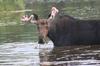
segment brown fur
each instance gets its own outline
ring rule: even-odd
[[[37,20],[37,24],[36,22],[38,28],[39,36],[39,38],[43,39],[43,43],[47,43],[47,39],[48,29],[48,24],[47,19],[41,19]],[[40,43],[41,43],[41,42],[40,41]]]
[[[38,38],[38,43],[43,44],[47,42],[48,28],[50,26],[48,24],[50,20],[47,19],[39,19],[38,16],[36,14],[33,14],[34,15],[34,17],[32,15],[30,17],[26,17],[22,19],[23,22],[30,22],[33,23],[37,25],[37,29],[38,29],[38,37],[40,37]],[[26,21],[26,19],[25,18],[27,18],[28,20]],[[32,19],[33,18],[33,19]]]

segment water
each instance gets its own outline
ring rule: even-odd
[[[47,43],[49,44],[40,45],[36,43],[38,42],[30,42],[26,43],[22,42],[16,42],[12,43],[7,43],[0,45],[0,66],[100,66],[100,46],[96,45],[82,46],[73,46],[59,47],[55,47],[54,49],[53,43],[51,42]]]
[[[0,66],[40,66],[40,52],[43,51],[45,51],[43,50],[48,48],[49,50],[51,47],[52,50],[53,46],[53,44],[50,48],[50,46],[47,47],[45,44],[44,46],[46,46],[46,48],[43,47],[43,45],[42,46],[37,44],[38,43],[31,43],[33,42],[27,43],[23,43],[19,42],[15,43],[17,42],[13,43],[6,43],[2,45],[0,45]]]
[[[47,65],[48,66],[53,66],[51,65],[56,66],[100,66],[100,46],[98,45],[89,45],[87,46],[82,45],[78,46],[72,46],[60,47],[56,47],[51,51],[53,52],[49,52],[51,53],[44,55],[46,56],[42,55],[42,57],[45,57],[43,58],[42,58],[43,64]],[[46,57],[46,59],[44,58]]]
[[[25,8],[23,3],[23,5],[20,5],[24,8],[33,10],[32,12],[27,12],[23,13],[19,11],[14,11],[14,9],[20,9],[17,5],[13,4],[12,5],[8,4],[11,2],[9,0],[7,4],[6,0],[5,2],[0,2],[3,3],[5,3],[6,2],[6,5],[2,5],[1,3],[1,11],[2,9],[6,9],[5,10],[0,12],[1,16],[0,14],[0,66],[100,66],[100,45],[88,45],[70,46],[58,47],[54,47],[52,42],[51,41],[47,44],[41,45],[37,43],[38,38],[38,34],[36,25],[28,23],[23,24],[20,20],[20,17],[26,13],[27,14],[29,14],[33,12],[34,11],[34,13],[38,14],[40,18],[47,18],[47,16],[50,12],[50,9],[53,3],[54,2],[37,2],[33,4],[34,3],[26,3],[26,7]],[[60,11],[66,13],[64,14],[70,15],[76,18],[81,19],[100,19],[100,0],[62,0],[61,2],[57,3],[56,4],[58,9],[60,9]],[[8,7],[8,11],[4,11],[7,10],[7,6]],[[10,7],[12,6],[14,6],[15,7]],[[29,0],[27,1],[31,2]],[[65,1],[67,2],[62,2]],[[10,11],[9,9],[10,8]]]

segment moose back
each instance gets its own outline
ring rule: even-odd
[[[100,20],[82,20],[76,19],[72,17],[67,15],[64,15],[60,16],[62,15],[57,15],[57,16],[50,24],[50,26],[48,30],[49,32],[48,31],[48,36],[53,42],[55,46],[59,46],[72,45],[83,44],[81,45],[94,44],[100,44]]]

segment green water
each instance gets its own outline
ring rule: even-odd
[[[1,26],[0,29],[0,42],[22,42],[35,41],[37,40],[37,36],[36,27],[32,25],[13,25],[9,26]]]

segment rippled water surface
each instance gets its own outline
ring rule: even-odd
[[[16,42],[12,43],[7,43],[0,45],[0,66],[100,66],[100,46],[96,45],[82,46],[74,46],[58,47],[54,47],[52,43],[53,42],[49,42],[49,43],[44,45],[40,45],[35,42],[36,43],[32,42],[25,43],[23,42]]]
[[[35,45],[35,43],[5,43],[7,44],[0,45],[0,66],[40,66],[40,55],[39,55],[41,51],[42,49],[43,51],[43,46]],[[46,48],[50,48],[52,47],[48,47]],[[53,48],[53,45],[52,46]]]

